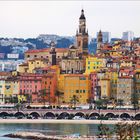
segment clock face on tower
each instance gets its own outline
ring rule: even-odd
[[[83,26],[84,24],[85,26],[85,22],[83,21],[79,24]]]
[[[81,25],[85,25],[85,22],[82,22]]]

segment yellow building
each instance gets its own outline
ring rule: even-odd
[[[112,50],[116,51],[121,48],[121,45],[117,40],[112,47]]]
[[[118,74],[117,69],[111,69],[107,71],[106,74],[107,74],[109,79],[110,79],[110,97],[115,98],[113,99],[117,99],[117,86]]]
[[[5,102],[7,103],[11,102],[13,90],[13,83],[12,85],[13,81],[10,79],[6,79],[5,82],[5,87],[4,91],[5,97]]]
[[[5,92],[4,94],[5,90],[5,79],[0,79],[0,104],[4,104],[5,102]]]
[[[47,66],[48,64],[45,59],[36,59],[32,60],[29,60],[28,63],[28,73],[34,73],[35,72],[34,69],[38,68],[42,68]]]
[[[28,63],[22,63],[24,64],[20,64],[18,67],[18,72],[23,73],[27,73],[28,71]]]
[[[58,78],[58,88],[57,86],[58,91],[60,91],[64,92],[64,80],[65,74],[61,74]]]
[[[10,76],[11,76],[11,73],[9,72],[0,72],[0,104],[4,104],[5,102],[5,89],[7,85],[6,83],[6,79]]]
[[[129,59],[125,60],[121,60],[120,63],[120,67],[132,67],[133,65],[133,61]]]
[[[105,67],[105,60],[103,58],[95,57],[96,56],[90,57],[90,56],[86,58],[86,72],[84,73],[89,74],[92,72],[96,72],[100,71],[101,68]]]
[[[86,104],[88,99],[89,99],[90,93],[91,92],[90,89],[90,82],[89,77],[88,75],[78,74],[67,74],[69,75],[65,75],[64,78],[64,98],[65,102],[70,104],[73,97],[73,96],[77,96],[77,97],[79,101],[78,103],[81,104]]]
[[[99,84],[101,87],[101,98],[105,97],[110,98],[110,79],[104,78],[102,79],[100,79]]]
[[[27,73],[25,72],[30,73],[35,73],[34,69],[35,70],[37,68],[42,68],[48,66],[48,62],[44,59],[33,59],[35,60],[30,60],[26,62],[28,63],[24,63],[20,65],[19,66],[18,71],[21,73]]]
[[[118,53],[119,52],[115,50],[111,50],[110,52],[109,50],[109,56],[114,57],[114,58],[117,57],[122,56]]]

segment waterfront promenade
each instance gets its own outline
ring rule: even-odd
[[[0,119],[0,124],[46,124],[44,123],[49,124],[102,124],[100,123],[105,124],[111,124],[126,123],[130,123],[128,124],[136,123],[140,123],[139,121],[132,121],[116,120],[62,120],[46,119]]]

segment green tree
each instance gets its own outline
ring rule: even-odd
[[[123,105],[123,99],[119,99],[118,98],[117,103],[120,107],[120,109]]]
[[[18,103],[18,98],[19,97],[16,96],[12,97],[12,103],[14,103],[14,105]]]
[[[19,112],[22,107],[22,104],[19,102],[13,107]]]
[[[106,109],[108,104],[108,102],[109,100],[107,96],[103,96],[101,100],[102,100],[102,107]]]
[[[132,140],[133,138],[137,140],[138,139],[137,135],[137,131],[139,128],[139,124],[135,123],[130,123],[132,124],[126,123],[119,123],[115,125],[115,130],[114,130],[116,134],[117,138],[117,140]]]
[[[87,102],[89,105],[89,109],[93,109],[92,103],[93,104],[94,103],[94,99],[92,97],[88,99],[87,98]]]
[[[111,138],[112,137],[112,133],[113,133],[107,125],[100,123],[98,127],[99,134],[98,135],[99,138],[102,138],[107,140]]]
[[[138,100],[139,102],[138,94],[134,92],[131,96],[131,102],[133,106],[134,111],[135,109],[135,113],[136,115],[136,111],[139,107],[139,103]]]
[[[100,110],[103,106],[103,100],[99,99],[100,100],[96,100],[95,103],[96,108],[99,110],[99,114],[100,114]]]
[[[78,104],[79,100],[78,96],[74,95],[73,95],[70,101],[71,103],[74,107],[75,109],[77,102]]]
[[[57,96],[57,102],[59,108],[60,106],[60,100],[64,94],[65,93],[57,90],[55,94],[56,98]]]
[[[31,94],[27,94],[25,95],[26,97],[26,102],[28,103],[29,107],[32,102],[32,98]]]
[[[45,106],[47,101],[48,101],[50,106],[50,89],[43,89],[39,91],[40,95],[39,93],[40,102],[42,102],[45,108]]]

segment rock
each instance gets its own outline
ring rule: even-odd
[[[26,139],[41,140],[62,140],[64,139],[56,136],[47,136],[41,133],[31,132],[15,132],[17,133],[8,134],[4,135],[4,137],[17,138],[21,138],[25,139],[26,137]]]

